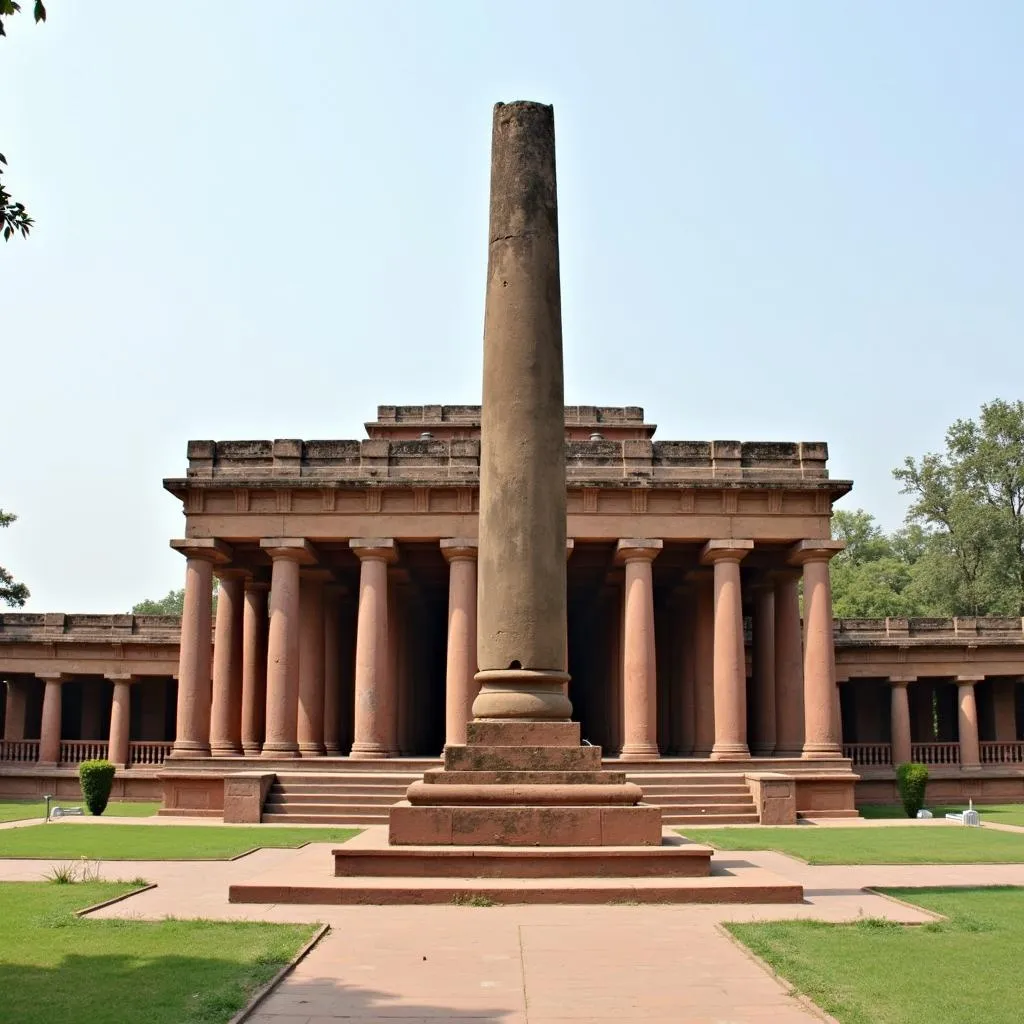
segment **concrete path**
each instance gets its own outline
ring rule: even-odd
[[[751,864],[805,885],[804,904],[768,906],[671,906],[343,907],[230,905],[226,898],[228,885],[277,871],[285,878],[311,857],[322,856],[325,874],[331,871],[330,843],[299,850],[262,850],[233,862],[108,862],[98,865],[99,876],[108,879],[148,878],[158,887],[96,912],[101,918],[195,917],[329,923],[333,929],[249,1019],[254,1024],[324,1024],[338,1022],[478,1021],[499,1024],[577,1024],[588,1021],[657,1024],[743,1024],[817,1022],[822,1016],[794,997],[722,931],[722,921],[806,918],[845,922],[869,915],[914,924],[933,919],[931,915],[862,890],[866,886],[1024,884],[1024,865],[810,866],[779,853],[721,853],[716,860]],[[0,860],[0,880],[39,880],[57,862]]]

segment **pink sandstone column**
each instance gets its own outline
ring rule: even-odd
[[[7,679],[6,684],[6,705],[4,725],[4,740],[11,741],[24,739],[27,708],[27,687],[23,680]]]
[[[975,677],[957,676],[958,696],[958,718],[960,757],[961,768],[976,769],[980,767],[980,754],[977,711],[974,686],[984,677]]]
[[[396,560],[396,545],[393,539],[352,539],[350,546],[361,562],[355,662],[354,738],[350,757],[354,759],[370,759],[388,756],[391,730],[396,710],[394,688],[395,681],[388,672],[388,564]]]
[[[803,566],[804,586],[804,714],[805,736],[802,756],[807,759],[825,759],[842,757],[835,703],[837,698],[832,606],[828,561],[845,546],[842,541],[824,540],[804,540],[791,550],[790,562]]]
[[[775,757],[796,758],[801,756],[804,736],[803,667],[802,627],[799,603],[799,572],[795,570],[782,570],[775,573],[775,622],[776,744],[774,753]]]
[[[714,565],[714,696],[715,740],[710,757],[715,760],[735,760],[749,758],[749,752],[746,741],[746,672],[743,627],[740,563],[753,547],[753,540],[708,540],[701,554],[701,563]]]
[[[323,712],[324,744],[326,756],[341,756],[340,737],[340,707],[341,661],[340,630],[341,600],[344,587],[329,582],[324,589],[324,705]]]
[[[400,756],[399,726],[400,708],[408,721],[406,733],[413,750],[419,746],[424,717],[417,705],[418,692],[415,679],[406,670],[406,656],[408,580],[406,572],[390,570],[389,575],[387,597],[387,639],[386,682],[380,693],[390,694],[391,708],[384,710],[386,757]]]
[[[180,643],[175,741],[171,757],[196,757],[210,755],[211,666],[212,662],[212,587],[214,562],[221,564],[230,560],[230,548],[222,542],[212,539],[171,540],[171,546],[186,556],[186,578]]]
[[[111,713],[108,749],[108,760],[119,767],[128,767],[129,758],[131,691],[131,676],[108,676],[114,686]]]
[[[446,720],[445,745],[461,745],[466,743],[468,722],[472,716],[471,707],[476,694],[475,676],[477,669],[476,659],[477,567],[477,542],[472,539],[452,539],[440,540],[441,551],[449,564],[449,595],[446,670]]]
[[[45,685],[42,713],[38,764],[49,766],[58,765],[60,756],[62,687],[63,675],[38,675]]]
[[[673,699],[670,703],[671,720],[670,727],[670,744],[675,756],[687,756],[692,752],[694,740],[694,700],[693,685],[694,653],[693,649],[695,609],[687,589],[683,587],[675,587],[672,593],[669,605],[673,625],[668,631],[668,638],[673,646],[671,658]]]
[[[619,759],[628,761],[658,759],[655,626],[653,600],[652,563],[663,547],[661,539],[630,539],[617,542],[616,560],[625,565],[623,664],[623,743]]]
[[[267,650],[268,617],[267,606],[269,583],[249,579],[245,581],[242,638],[242,706],[241,739],[243,752],[252,757],[260,754],[263,739],[266,702]]]
[[[102,720],[101,705],[102,695],[99,683],[93,680],[83,680],[81,684],[81,739],[86,740],[99,740],[102,736]]]
[[[210,738],[212,756],[236,756],[242,754],[241,733],[241,721],[243,649],[244,585],[247,572],[236,569],[223,569],[218,572],[219,584],[214,636]]]
[[[755,602],[752,637],[754,714],[753,719],[755,734],[752,738],[752,752],[755,757],[771,757],[776,745],[775,612],[775,596],[774,585],[762,581],[755,589]]]
[[[890,680],[891,706],[891,749],[892,762],[895,766],[911,761],[911,730],[908,691],[908,684],[914,679],[893,677]]]
[[[267,670],[266,734],[262,750],[263,758],[290,758],[299,756],[297,733],[299,675],[299,641],[300,565],[310,565],[316,561],[311,545],[302,538],[275,538],[261,540],[261,548],[273,558],[268,639]]]
[[[993,693],[995,740],[999,742],[1013,742],[1017,740],[1016,710],[1016,680],[1011,678],[993,679]]]
[[[694,646],[694,686],[695,724],[693,757],[709,758],[715,739],[714,672],[715,597],[713,576],[710,571],[705,570],[692,573],[696,592],[696,612]]]
[[[325,699],[324,665],[325,661],[324,599],[325,576],[318,570],[309,570],[301,575],[300,585],[298,741],[300,754],[304,757],[322,756],[325,751],[323,718]]]

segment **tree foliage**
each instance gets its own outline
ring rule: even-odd
[[[30,595],[30,591],[25,584],[16,582],[10,572],[0,565],[0,601],[12,607],[23,607]],[[0,509],[0,528],[6,528],[16,521],[17,516]]]
[[[131,610],[131,614],[140,615],[168,615],[181,616],[183,612],[185,590],[183,589],[171,590],[162,599],[145,599],[135,604]],[[213,587],[213,610],[216,611],[218,582],[214,578]]]
[[[15,201],[7,190],[2,180],[3,170],[7,163],[6,158],[0,152],[0,221],[5,242],[17,234],[27,237],[34,223],[33,219],[29,216],[23,203]],[[20,11],[20,4],[14,0],[0,0],[0,36],[6,36],[4,19],[12,17]],[[42,0],[34,0],[34,18],[37,23],[46,21],[46,10]]]
[[[959,419],[947,430],[945,451],[907,459],[893,473],[912,500],[903,528],[887,535],[865,510],[835,512],[832,533],[848,545],[832,563],[834,612],[837,617],[992,615],[1024,615],[1024,403],[996,400],[982,406],[978,420]]]

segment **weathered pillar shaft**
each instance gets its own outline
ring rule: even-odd
[[[704,759],[710,755],[715,739],[714,674],[714,641],[715,625],[713,576],[707,570],[694,574],[696,597],[696,607],[694,653],[694,683],[695,727],[693,756]]]
[[[210,738],[211,753],[216,756],[232,756],[242,753],[241,738],[242,666],[243,654],[243,596],[245,572],[229,569],[220,571],[217,607],[215,620]]]
[[[493,117],[489,246],[484,334],[478,585],[478,661],[481,690],[472,707],[475,716],[484,718],[568,719],[572,708],[561,687],[566,680],[566,494],[564,440],[565,426],[553,108],[535,103],[496,104]]]
[[[339,756],[341,752],[340,741],[340,691],[342,670],[341,663],[340,624],[342,587],[329,583],[324,590],[324,681],[323,736],[325,752],[328,756]]]
[[[124,767],[129,764],[130,739],[131,683],[130,679],[116,678],[113,681],[113,688],[108,749],[108,758],[113,764]]]
[[[266,703],[267,645],[267,598],[269,587],[266,583],[249,580],[245,585],[243,621],[242,678],[242,717],[241,740],[244,754],[255,755],[260,753],[263,740]]]
[[[755,733],[750,742],[753,756],[769,757],[773,754],[776,743],[776,710],[775,701],[776,691],[775,668],[775,595],[773,586],[762,584],[755,590],[755,605],[753,621],[753,689],[754,705],[753,726]]]
[[[449,595],[446,663],[446,719],[445,744],[465,744],[468,722],[472,715],[472,705],[476,690],[474,678],[476,672],[477,624],[477,559],[478,549],[476,540],[442,539],[441,544],[442,553],[449,563]]]
[[[803,697],[803,649],[799,600],[799,571],[785,570],[775,574],[775,630],[776,738],[775,757],[800,758],[803,746],[804,726]]]
[[[890,679],[891,692],[891,758],[894,766],[911,761],[911,729],[908,693],[908,680]]]
[[[27,709],[27,687],[24,681],[8,679],[6,683],[6,706],[4,724],[4,739],[10,741],[24,739]]]
[[[958,727],[960,754],[960,763],[962,767],[977,768],[980,764],[980,755],[978,721],[975,691],[975,684],[978,680],[971,678],[957,677],[958,693]]]
[[[312,570],[300,582],[299,641],[299,691],[297,729],[297,738],[300,754],[305,757],[321,756],[324,752],[324,698],[325,688],[324,665],[325,654],[324,623],[324,588],[326,580],[318,575],[319,570]]]
[[[46,765],[55,765],[59,763],[60,757],[62,692],[62,679],[59,675],[51,677],[43,677],[45,685],[42,709],[39,754],[38,763]]]

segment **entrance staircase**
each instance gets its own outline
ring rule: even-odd
[[[389,772],[376,770],[371,772],[299,772],[279,771],[264,805],[262,820],[266,823],[336,825],[359,824],[387,824],[389,807],[405,798],[407,786],[423,777],[421,771]],[[664,825],[714,826],[723,824],[758,823],[758,817],[753,800],[741,773],[677,773],[661,770],[653,772],[628,771],[627,779],[641,786],[644,792],[643,803],[661,807]]]

